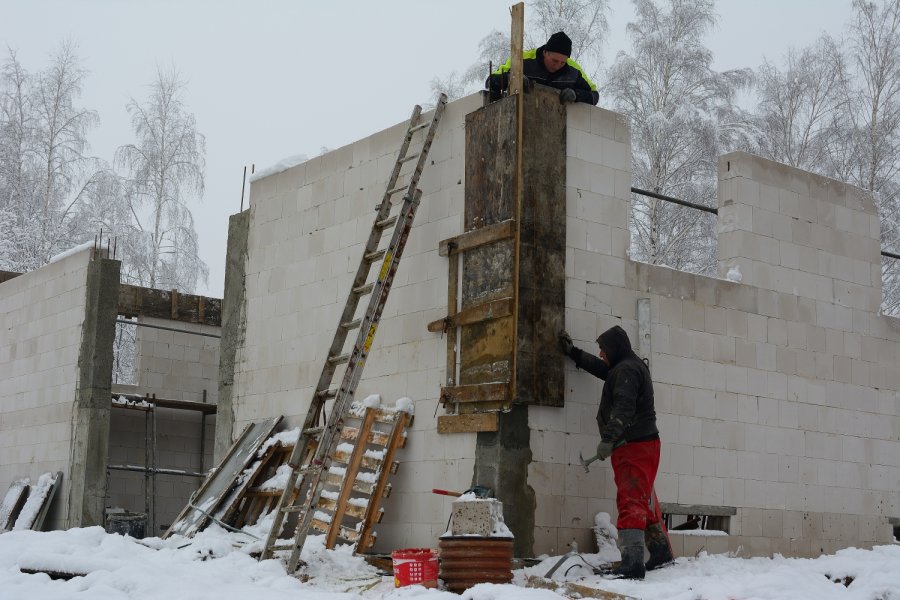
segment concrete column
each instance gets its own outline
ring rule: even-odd
[[[78,363],[78,378],[72,424],[73,430],[70,467],[70,491],[68,501],[68,527],[102,525],[107,487],[106,465],[107,467],[115,322],[118,310],[118,294],[121,262],[95,256],[89,264],[87,274],[85,318],[82,328],[82,337]]]
[[[222,304],[222,324],[220,348],[219,380],[214,457],[214,464],[218,464],[231,446],[234,424],[233,391],[236,351],[244,343],[246,328],[245,301],[245,273],[247,261],[250,208],[230,217],[228,239],[226,254],[226,267],[224,289]]]
[[[514,405],[511,411],[499,413],[498,432],[481,432],[477,434],[476,456],[472,483],[492,488],[496,497],[503,503],[504,520],[515,536],[514,553],[517,557],[533,557],[535,512],[536,504],[534,490],[528,483],[528,467],[532,460],[532,452],[530,446],[530,429],[528,423],[528,405]]]

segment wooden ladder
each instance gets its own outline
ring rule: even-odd
[[[373,225],[317,385],[313,394],[305,421],[290,457],[290,476],[277,505],[272,528],[267,537],[260,560],[271,558],[276,550],[292,549],[287,571],[293,573],[298,565],[301,551],[313,520],[313,509],[317,504],[326,481],[321,475],[329,469],[343,423],[344,412],[349,407],[358,384],[420,201],[421,193],[417,186],[448,97],[441,94],[431,120],[420,124],[421,106],[415,106],[382,200],[378,205]],[[298,513],[298,521],[292,545],[285,547],[275,545],[287,514]],[[308,481],[308,493],[302,503],[293,506],[292,499],[303,482]],[[304,451],[313,440],[319,440],[316,450],[309,463],[303,464]],[[419,131],[425,132],[418,152],[408,154],[412,140]],[[352,351],[344,353],[344,346],[350,331],[359,329]],[[405,183],[399,183],[403,166],[417,160]],[[361,298],[367,295],[369,300],[364,316],[355,318]],[[405,193],[398,213],[390,215],[395,204],[391,199],[400,192]],[[330,399],[334,401],[324,426],[316,426]],[[332,387],[337,367],[346,365],[338,388]],[[376,280],[367,284],[373,266],[380,261]],[[387,231],[392,231],[387,247],[380,248]]]

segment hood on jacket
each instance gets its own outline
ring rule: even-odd
[[[633,353],[629,338],[624,330],[620,326],[616,325],[605,331],[597,338],[597,342],[600,348],[605,352],[611,367],[626,357]]]

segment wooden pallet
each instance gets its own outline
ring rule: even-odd
[[[369,407],[363,413],[352,411],[344,417],[345,424],[332,451],[332,465],[325,478],[325,486],[316,507],[310,528],[326,535],[325,548],[333,548],[339,539],[356,545],[356,553],[365,552],[374,545],[376,537],[373,527],[383,518],[382,500],[390,495],[389,475],[396,472],[399,464],[395,459],[397,449],[405,446],[407,429],[411,424],[412,417],[408,412]]]

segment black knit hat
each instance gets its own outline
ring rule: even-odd
[[[565,33],[560,31],[551,35],[544,47],[544,51],[556,52],[564,55],[568,57],[571,56],[572,46],[572,41]]]

